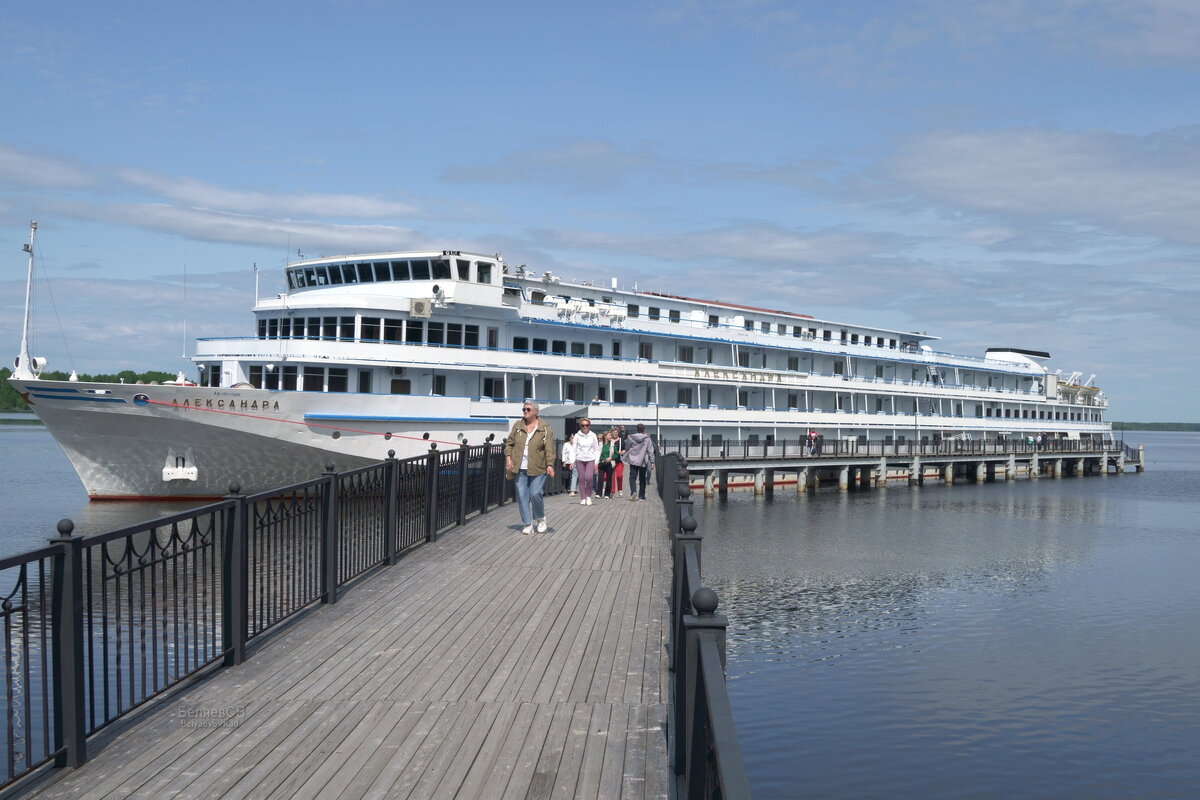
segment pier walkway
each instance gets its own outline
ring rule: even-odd
[[[374,571],[344,590],[337,604],[318,607],[251,645],[252,659],[184,685],[167,699],[112,725],[89,740],[90,760],[77,770],[53,770],[18,789],[20,796],[43,798],[173,797],[182,798],[505,798],[668,797],[670,780],[666,731],[668,677],[665,644],[668,637],[671,555],[662,503],[599,499],[589,508],[564,495],[547,498],[548,533],[520,535],[515,505],[487,513],[411,552],[395,566]]]

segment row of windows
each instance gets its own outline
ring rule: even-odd
[[[471,281],[471,263],[468,259],[412,259],[299,267],[287,270],[289,288],[293,289],[319,286],[415,280],[449,280],[452,276],[463,281]],[[493,263],[476,261],[475,282],[490,284],[492,280]]]
[[[362,317],[358,336],[355,329],[355,317],[350,316],[328,317],[267,318],[258,320],[258,339],[281,339],[336,340],[422,344],[475,348],[480,347],[480,329],[479,325],[374,317]]]

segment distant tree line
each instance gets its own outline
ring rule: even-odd
[[[1154,422],[1150,423],[1130,422],[1113,422],[1113,431],[1184,431],[1191,432],[1200,431],[1200,423],[1168,422]]]
[[[138,373],[131,370],[125,370],[115,374],[81,374],[78,379],[82,382],[95,382],[118,383],[122,380],[127,383],[135,383],[140,380],[147,383],[154,381],[162,382],[176,379],[176,373],[153,371]],[[26,411],[28,407],[24,400],[8,380],[12,373],[11,368],[0,368],[0,411]],[[41,374],[41,379],[67,381],[70,373],[58,371],[46,371]]]

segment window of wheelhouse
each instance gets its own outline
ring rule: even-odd
[[[411,268],[413,280],[427,280],[431,279],[430,264],[428,260],[414,260],[409,263]]]
[[[457,271],[458,280],[469,281],[470,277],[470,263],[468,260],[460,259],[456,259],[455,263]]]
[[[477,282],[485,284],[489,284],[492,283],[492,274],[493,264],[489,262],[481,262],[477,262]]]
[[[405,281],[410,279],[409,262],[402,260],[390,262],[393,280],[400,281]]]
[[[357,265],[358,281],[361,282],[374,282],[374,265],[370,263],[362,263]]]
[[[449,259],[435,259],[431,261],[432,275],[433,279],[442,279],[449,280],[451,277],[451,267]]]
[[[389,262],[383,262],[377,262],[373,264],[374,278],[376,282],[392,281],[391,267]]]
[[[343,283],[342,278],[342,265],[330,265],[327,269],[329,281],[330,284],[335,284],[339,285]]]

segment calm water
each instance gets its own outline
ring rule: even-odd
[[[803,497],[784,491],[771,500],[740,493],[699,503],[706,580],[717,590],[730,621],[729,673],[740,738],[756,796],[844,798],[1200,797],[1200,507],[1200,434],[1134,433],[1126,440],[1148,445],[1149,472],[1138,475],[919,488]]]

